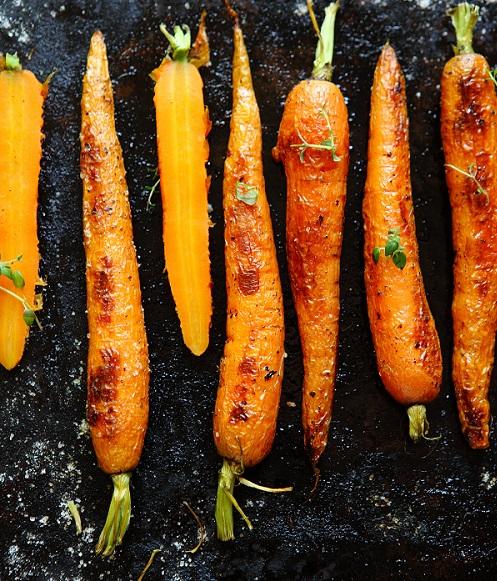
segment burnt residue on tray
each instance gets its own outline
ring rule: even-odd
[[[221,1],[206,1],[213,66],[201,72],[213,123],[210,161],[212,218],[211,241],[214,311],[210,347],[197,359],[184,347],[163,265],[160,198],[149,213],[145,186],[153,184],[156,159],[152,69],[159,64],[167,44],[157,25],[187,22],[195,30],[200,10],[199,2],[162,2],[151,0],[0,0],[0,51],[18,51],[23,63],[42,79],[56,68],[46,104],[39,215],[41,271],[48,284],[44,290],[43,333],[33,328],[22,364],[12,372],[0,371],[0,578],[57,580],[136,579],[154,548],[162,548],[146,578],[175,580],[254,579],[420,579],[491,578],[496,575],[497,524],[495,498],[497,487],[497,439],[492,435],[492,448],[485,452],[470,451],[460,434],[450,376],[451,326],[451,266],[450,219],[439,133],[439,77],[454,40],[444,13],[449,4],[439,0],[344,0],[338,17],[334,77],[348,99],[352,147],[341,278],[342,308],[338,376],[330,443],[321,463],[321,486],[310,501],[312,474],[304,454],[300,420],[301,355],[284,254],[285,184],[282,169],[270,159],[285,98],[292,86],[311,73],[315,42],[303,0],[236,1],[246,37],[263,124],[265,171],[285,294],[287,359],[278,428],[273,453],[248,476],[269,486],[295,485],[293,494],[269,495],[241,487],[236,494],[256,527],[251,532],[236,518],[237,540],[223,545],[215,539],[213,517],[219,462],[211,437],[212,413],[224,340],[225,306],[221,185],[231,103],[232,28]],[[111,490],[110,480],[98,470],[85,423],[86,373],[86,318],[79,165],[79,132],[81,83],[90,36],[97,27],[105,33],[116,100],[116,119],[127,169],[151,358],[151,416],[144,454],[132,481],[133,517],[123,545],[109,562],[96,557],[93,549],[106,516]],[[362,192],[364,187],[370,89],[374,65],[386,39],[394,45],[406,76],[409,109],[413,193],[422,267],[429,300],[441,338],[445,367],[441,398],[428,408],[432,434],[441,438],[415,446],[406,441],[407,415],[385,393],[377,374],[367,320],[362,273]],[[481,1],[482,11],[473,46],[497,63],[497,3]],[[185,499],[206,524],[209,538],[197,555],[185,552],[196,544],[196,524],[182,504]],[[84,531],[77,537],[66,506],[68,499],[79,504]],[[320,16],[326,2],[315,2]]]

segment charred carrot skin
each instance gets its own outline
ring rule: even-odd
[[[86,259],[87,302],[89,333],[88,372],[88,402],[87,413],[93,444],[101,470],[111,475],[128,472],[135,468],[140,458],[148,421],[148,388],[149,378],[148,351],[142,307],[138,268],[133,238],[130,208],[121,148],[115,131],[113,96],[103,35],[97,31],[91,39],[86,72],[83,83],[81,141],[81,174],[83,182],[83,212]]]
[[[202,79],[196,66],[188,61],[189,41],[183,52],[177,50],[172,58],[166,58],[152,74],[152,78],[156,81],[154,99],[156,110],[157,136],[160,181],[162,198],[164,250],[167,273],[186,346],[196,355],[201,355],[208,346],[212,307],[208,233],[209,225],[207,196],[210,182],[205,167],[209,153],[209,146],[206,137],[211,127],[207,109],[204,105]],[[208,50],[204,21],[202,19],[196,44]],[[199,66],[206,62],[200,57]]]
[[[349,162],[349,135],[347,107],[339,87],[327,80],[312,79],[300,82],[288,96],[279,130],[278,141],[272,155],[284,164],[287,182],[286,246],[292,292],[297,315],[303,354],[304,370],[303,399],[303,422],[305,442],[312,464],[316,465],[327,444],[334,394],[339,322],[339,278],[347,175]],[[304,151],[298,148],[303,139],[310,144],[324,144],[331,137],[335,143],[333,151],[310,147]]]
[[[234,29],[233,86],[233,108],[227,157],[225,163],[223,189],[223,199],[225,223],[225,249],[227,300],[227,335],[214,414],[214,439],[219,455],[248,467],[258,464],[270,451],[274,436],[283,375],[284,339],[284,322],[282,294],[269,209],[265,192],[262,163],[262,138],[259,112],[252,84],[250,66],[241,29],[237,24]],[[250,204],[241,199],[248,186],[257,189],[256,203]]]
[[[227,298],[227,336],[220,372],[220,379],[215,406],[213,433],[218,453],[224,458],[219,480],[215,512],[218,538],[224,541],[234,539],[233,506],[239,511],[248,526],[253,527],[233,496],[235,481],[240,481],[244,468],[256,465],[269,453],[274,439],[283,374],[284,346],[284,320],[282,294],[268,202],[266,198],[262,164],[262,136],[259,112],[253,88],[249,60],[236,14],[227,4],[234,19],[233,106],[227,155],[224,168],[223,199],[225,226],[225,251]],[[264,489],[270,492],[285,492],[291,489]]]
[[[0,277],[0,285],[8,291],[24,297],[31,306],[35,304],[35,285],[39,283],[38,269],[39,261],[37,226],[38,182],[40,167],[43,119],[43,107],[47,87],[38,81],[31,71],[23,69],[9,70],[0,65],[0,260],[11,260],[23,256],[15,268],[22,273],[25,284],[22,290],[17,289],[12,282],[5,277]],[[23,320],[23,304],[5,292],[0,292],[0,363],[9,370],[15,367],[22,357],[29,328]],[[5,62],[4,57],[0,55],[0,61]]]
[[[489,427],[490,415],[488,392],[494,357],[495,336],[497,323],[497,99],[488,64],[484,57],[473,53],[472,49],[451,58],[444,67],[441,84],[441,127],[446,166],[446,177],[452,212],[452,230],[454,253],[454,293],[452,307],[454,339],[452,374],[462,429],[472,449],[489,447]],[[460,172],[474,173],[474,179]]]
[[[425,294],[419,263],[410,177],[410,163],[405,82],[394,50],[388,43],[383,49],[376,67],[372,91],[367,176],[363,206],[365,237],[364,255],[365,265],[365,280],[368,312],[379,372],[385,388],[396,401],[406,406],[428,403],[438,396],[441,381],[442,367],[439,339]],[[398,230],[407,260],[404,268],[399,268],[393,261],[382,253],[377,262],[373,258],[373,248],[385,246],[388,232]]]

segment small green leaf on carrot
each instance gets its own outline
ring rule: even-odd
[[[30,326],[35,322],[36,318],[36,316],[33,310],[29,308],[25,308],[23,314],[23,318],[26,325]]]
[[[259,193],[257,187],[238,181],[236,184],[236,189],[235,191],[237,200],[242,201],[248,205],[255,205],[257,201]]]
[[[388,231],[386,243],[384,247],[375,247],[373,250],[373,259],[375,263],[378,263],[382,249],[386,258],[390,257],[395,266],[401,270],[405,267],[407,260],[404,247],[401,245],[400,234],[400,230],[396,228]]]

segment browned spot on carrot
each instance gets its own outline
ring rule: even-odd
[[[229,421],[231,424],[235,424],[241,421],[246,422],[249,417],[248,413],[246,409],[247,402],[244,400],[234,405],[231,412]]]
[[[102,364],[96,368],[89,371],[89,377],[88,382],[89,388],[88,395],[89,409],[93,405],[97,405],[101,403],[107,403],[116,399],[116,391],[120,359],[119,353],[111,348],[106,348],[101,350]]]
[[[114,285],[112,275],[112,261],[110,257],[104,256],[101,260],[101,268],[95,272],[94,296],[96,303],[101,306],[101,311],[98,318],[101,323],[109,323],[111,320],[111,315],[115,305],[113,295]]]
[[[238,250],[242,256],[250,256],[253,251],[253,246],[249,233],[242,233],[236,236],[235,241]]]
[[[87,409],[87,419],[90,426],[95,426],[98,422],[101,415],[97,410],[94,405],[89,405]]]
[[[239,289],[242,294],[247,295],[255,294],[259,289],[259,273],[258,269],[254,268],[249,269],[245,269],[240,264],[240,267],[237,278],[237,281]]]
[[[101,157],[95,142],[95,138],[91,131],[87,130],[84,136],[85,142],[83,148],[81,149],[80,160],[82,171],[90,182],[99,182],[99,168]]]
[[[457,110],[461,112],[455,123],[455,127],[460,130],[465,130],[472,129],[476,131],[481,131],[485,128],[484,110],[480,104],[484,99],[482,96],[484,89],[481,79],[475,69],[472,69],[466,77],[462,77],[459,82],[459,92],[461,103]]]
[[[242,376],[247,376],[250,378],[256,378],[258,370],[257,365],[255,358],[250,357],[246,357],[240,361],[239,366],[239,371]]]

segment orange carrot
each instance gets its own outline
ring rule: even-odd
[[[273,156],[284,163],[287,180],[287,214],[286,239],[289,271],[294,302],[297,314],[304,362],[303,407],[303,421],[305,445],[317,474],[317,463],[326,446],[334,396],[340,303],[339,292],[340,258],[349,156],[349,134],[346,104],[339,88],[331,82],[335,15],[338,9],[337,1],[328,6],[321,31],[316,27],[319,38],[312,79],[303,81],[294,87],[287,98],[280,127],[277,145],[273,151]],[[308,2],[312,22],[316,22],[311,3]]]
[[[182,331],[185,344],[196,355],[201,355],[207,349],[212,310],[208,231],[209,225],[207,195],[210,181],[207,175],[205,166],[209,152],[206,136],[210,128],[208,112],[204,105],[202,80],[197,68],[208,61],[209,55],[204,20],[202,17],[194,53],[190,55],[190,32],[187,26],[174,28],[174,36],[168,33],[164,25],[160,27],[171,45],[172,59],[168,55],[151,75],[156,82],[154,100],[156,111],[158,155],[163,211],[163,233],[166,268]],[[189,55],[195,63],[189,62]]]
[[[442,366],[439,339],[426,297],[419,262],[411,187],[407,108],[404,77],[393,48],[387,43],[383,48],[376,67],[372,87],[367,176],[363,208],[365,237],[364,256],[368,313],[380,376],[386,389],[397,402],[408,407],[410,437],[415,441],[426,435],[428,428],[425,405],[438,396],[441,382]]]
[[[446,165],[446,177],[452,211],[452,232],[454,252],[454,293],[452,307],[454,342],[452,364],[452,375],[462,430],[472,448],[479,449],[489,447],[490,408],[488,394],[494,359],[495,336],[497,328],[497,148],[497,98],[488,63],[484,56],[474,53],[472,46],[472,31],[478,17],[478,7],[463,2],[450,12],[456,32],[457,44],[454,57],[448,61],[444,68],[441,85],[441,126]]]
[[[83,81],[81,141],[81,174],[83,182],[83,215],[86,258],[87,304],[89,332],[88,371],[88,403],[87,412],[93,444],[101,470],[113,477],[114,492],[106,522],[97,546],[97,552],[109,557],[121,542],[129,523],[131,508],[129,485],[131,472],[139,462],[148,422],[148,388],[149,380],[148,349],[142,308],[137,259],[133,239],[131,216],[122,152],[115,130],[113,96],[103,35],[98,31],[92,36],[87,62],[87,70]]]
[[[253,88],[249,60],[236,14],[230,10],[235,19],[233,69],[233,103],[228,150],[224,168],[223,199],[225,226],[225,250],[227,297],[227,337],[220,372],[220,380],[215,407],[214,422],[214,439],[218,452],[224,459],[219,479],[216,507],[217,535],[222,540],[234,539],[232,506],[239,511],[250,528],[251,524],[234,498],[233,493],[235,481],[258,487],[240,477],[245,467],[250,467],[262,461],[271,449],[274,437],[283,375],[284,341],[284,320],[282,294],[268,202],[266,197],[262,163],[262,136],[259,112]]]
[[[23,70],[16,55],[8,55],[0,57],[0,276],[0,362],[6,369],[11,369],[17,365],[22,357],[30,325],[35,319],[34,310],[39,307],[39,298],[35,296],[35,286],[40,283],[38,275],[39,261],[37,227],[38,181],[40,168],[43,116],[43,105],[48,85],[40,83],[30,71]]]

